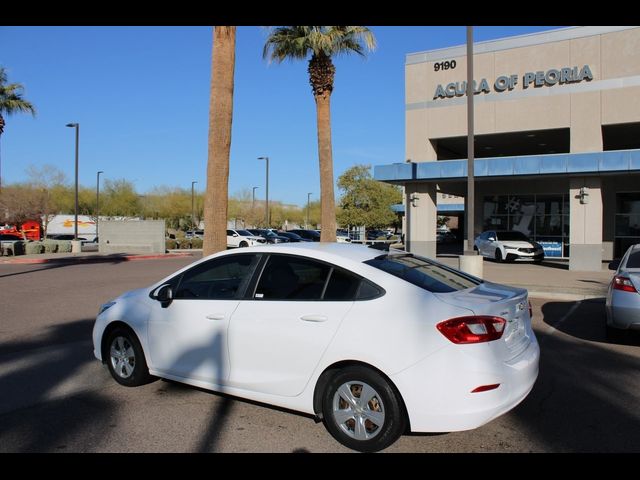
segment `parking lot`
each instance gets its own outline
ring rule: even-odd
[[[332,438],[321,425],[306,416],[224,396],[167,381],[158,381],[139,388],[123,388],[113,381],[106,368],[93,358],[91,332],[98,305],[127,290],[146,286],[196,259],[190,258],[130,261],[116,257],[105,263],[20,265],[0,264],[0,287],[3,315],[0,327],[0,452],[349,452]],[[542,349],[539,379],[530,395],[513,411],[476,430],[443,434],[406,434],[385,452],[640,452],[640,376],[640,343],[636,336],[623,343],[612,344],[605,339],[603,298],[571,301],[533,297],[533,325]]]

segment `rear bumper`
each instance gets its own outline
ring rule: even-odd
[[[537,378],[540,353],[537,341],[531,331],[531,340],[527,348],[514,358],[506,362],[496,360],[503,354],[491,342],[471,346],[446,348],[411,367],[390,377],[398,388],[406,405],[412,432],[446,432],[468,430],[479,427],[514,408],[527,396],[533,387]],[[470,393],[477,386],[499,384],[497,389],[476,393]]]
[[[618,306],[606,305],[606,311],[607,325],[614,328],[627,330],[629,329],[636,330],[640,330],[640,307],[636,306],[624,306],[626,305]],[[625,294],[629,295],[628,293],[624,292]]]

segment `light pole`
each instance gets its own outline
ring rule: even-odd
[[[474,209],[475,203],[474,166],[474,97],[473,74],[473,26],[467,26],[467,43],[466,47],[467,53],[467,117],[468,137],[467,141],[468,159],[467,198],[467,207],[466,211],[467,219],[467,238],[464,255],[474,255],[477,253],[473,250],[474,240],[474,217],[475,213]]]
[[[259,160],[266,160],[266,228],[269,228],[270,224],[269,207],[269,157],[265,156],[263,157],[258,157]]]
[[[98,237],[99,231],[98,227],[99,223],[99,190],[100,174],[104,173],[103,171],[99,171],[97,172],[96,193],[96,240]]]
[[[307,204],[306,221],[305,228],[308,229],[309,217],[309,210],[310,196],[312,195],[312,191],[307,194]]]
[[[194,185],[199,182],[195,181],[191,181],[191,196],[192,204],[191,208],[192,212],[192,229],[196,230],[197,228],[195,225],[195,218],[194,199]]]
[[[255,187],[252,187],[252,209],[253,211],[255,200],[255,190],[260,187],[256,186],[253,186]]]
[[[79,154],[79,123],[69,123],[65,125],[68,127],[75,128],[75,198],[74,221],[74,241],[78,241],[78,176]]]

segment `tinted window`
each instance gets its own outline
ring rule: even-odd
[[[354,300],[360,283],[360,278],[354,275],[339,269],[333,269],[323,299],[326,300]]]
[[[637,250],[629,255],[625,268],[640,268],[640,250]]]
[[[360,287],[357,293],[356,300],[367,300],[375,298],[385,293],[373,284],[365,280],[361,280]]]
[[[311,260],[298,257],[275,255],[271,255],[262,273],[255,292],[255,298],[274,300],[294,299],[299,300],[320,300],[329,272],[331,268],[327,265]]]
[[[464,275],[446,267],[430,261],[424,258],[411,255],[388,255],[366,261],[365,263],[411,283],[428,291],[436,293],[443,293],[456,291],[473,287],[480,283]]]
[[[258,256],[253,254],[240,254],[226,257],[210,261],[199,265],[184,273],[173,298],[180,299],[232,299],[237,297],[244,288],[249,279],[258,260]]]

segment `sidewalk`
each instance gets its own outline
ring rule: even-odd
[[[539,265],[527,262],[499,263],[485,259],[483,263],[483,278],[488,281],[525,288],[529,291],[529,296],[536,298],[548,298],[562,300],[582,300],[590,298],[602,298],[606,296],[608,286],[615,272],[608,270],[608,264],[603,262],[601,271],[568,271],[568,262],[545,260]],[[458,269],[458,258],[451,256],[438,256],[437,261]]]
[[[607,269],[607,264],[603,262],[601,271],[595,272],[568,271],[568,262],[546,261],[539,265],[531,263],[498,263],[484,259],[483,264],[483,278],[488,281],[525,288],[529,291],[529,296],[533,298],[544,298],[571,301],[605,297],[614,272]],[[193,256],[195,260],[201,258],[202,250],[174,250],[164,254],[130,254],[126,253],[110,254],[101,254],[97,252],[27,255],[0,257],[0,266],[7,264],[78,263],[115,262],[154,259],[167,259]],[[458,257],[451,255],[440,255],[436,259],[444,264],[458,269]]]

